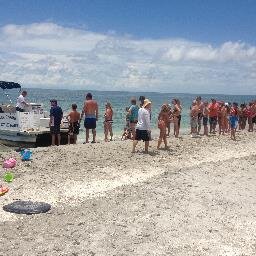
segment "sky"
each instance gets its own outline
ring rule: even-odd
[[[256,94],[256,1],[252,0],[178,0],[81,0],[72,1],[67,0],[0,0],[0,80],[20,82],[24,87],[57,88],[134,91],[148,91],[190,93]]]

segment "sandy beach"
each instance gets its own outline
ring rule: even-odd
[[[143,143],[138,144],[137,153],[131,154],[131,141],[75,145],[33,149],[33,160],[29,162],[21,162],[17,152],[2,152],[2,159],[13,156],[18,159],[18,165],[13,171],[15,178],[13,182],[9,184],[10,190],[5,196],[0,197],[0,222],[1,238],[0,255],[130,255],[172,255],[176,256],[205,255],[256,255],[256,133],[238,132],[237,141],[231,141],[229,136],[216,136],[193,139],[186,135],[179,139],[169,138],[168,142],[170,147],[168,151],[156,150],[156,141],[151,142],[150,155],[143,154]],[[1,207],[15,200],[30,200],[50,203],[52,207],[49,213],[36,215],[18,215],[4,212]],[[4,171],[1,167],[1,178]]]

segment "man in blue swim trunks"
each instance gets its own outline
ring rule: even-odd
[[[98,105],[96,101],[92,99],[92,94],[90,93],[89,92],[86,96],[86,98],[83,109],[81,117],[82,120],[83,115],[85,115],[84,126],[86,130],[86,139],[85,143],[89,143],[89,133],[90,129],[92,130],[93,138],[92,143],[96,143],[96,123],[98,120]]]

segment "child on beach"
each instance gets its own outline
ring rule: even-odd
[[[104,121],[104,130],[105,138],[105,142],[107,142],[109,141],[108,138],[108,134],[110,134],[110,141],[112,141],[113,139],[113,132],[112,128],[113,120],[113,110],[111,105],[108,101],[105,106],[105,112],[104,116],[105,120]]]
[[[231,138],[232,140],[236,140],[236,139],[235,135],[237,126],[238,118],[238,104],[234,102],[232,108],[231,106],[230,115],[229,121],[230,119],[231,134]]]
[[[69,113],[67,117],[68,119],[69,125],[68,140],[68,144],[70,144],[70,139],[73,138],[73,143],[76,144],[77,140],[77,135],[79,134],[80,122],[80,114],[77,110],[77,106],[76,104],[72,104],[72,109],[70,113]]]
[[[206,100],[203,104],[202,112],[203,118],[204,134],[202,135],[208,136],[208,124],[209,114],[208,103]]]
[[[125,118],[126,128],[129,129],[130,129],[130,118],[129,107],[126,107],[125,110]]]
[[[159,149],[162,142],[163,141],[166,149],[168,148],[167,145],[167,138],[166,129],[168,125],[169,119],[169,109],[167,104],[163,104],[165,105],[162,105],[161,110],[158,116],[158,127],[160,130],[160,132],[158,142],[157,149]]]
[[[128,134],[130,134],[129,129],[130,128],[124,127],[124,130],[122,135],[121,140],[125,140],[130,139],[130,135]]]
[[[130,118],[129,107],[126,107],[125,110],[125,123],[124,130],[122,135],[121,140],[131,139],[131,135],[130,122]]]

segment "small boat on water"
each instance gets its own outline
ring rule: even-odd
[[[0,104],[0,143],[10,146],[18,146],[22,147],[27,146],[32,147],[43,146],[47,146],[51,145],[51,136],[50,132],[49,123],[50,118],[48,112],[44,110],[42,104],[38,103],[30,103],[29,107],[25,109],[25,112],[16,111],[16,107],[12,103],[10,99],[11,104]],[[17,83],[11,82],[0,81],[0,87],[3,91],[4,95],[8,97],[6,90],[17,89],[21,90],[21,85]],[[64,118],[61,125],[61,144],[67,144],[68,130],[68,121]]]

